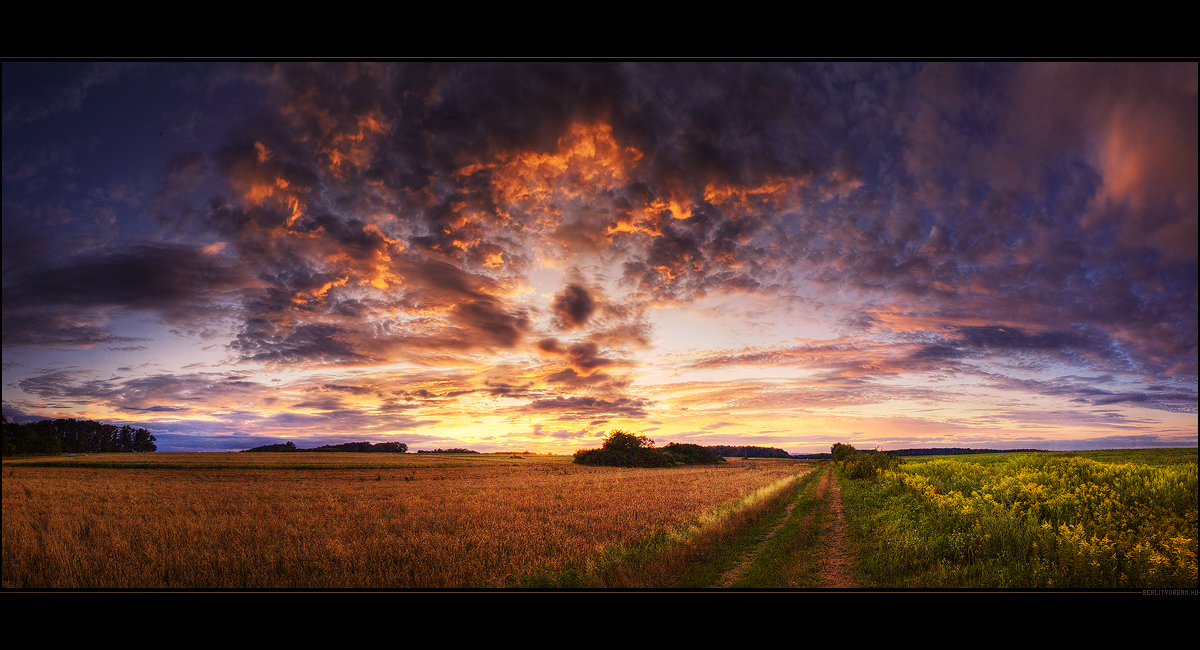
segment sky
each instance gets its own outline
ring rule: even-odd
[[[801,453],[827,451],[836,442],[881,449],[924,447],[1088,449],[1197,446],[1197,63],[552,63],[122,63],[3,63],[3,415],[19,422],[68,417],[148,428],[162,451],[227,451],[292,440],[300,447],[362,440],[406,442],[411,450],[456,447],[565,453],[593,446],[612,428],[643,433],[658,443],[759,445]]]

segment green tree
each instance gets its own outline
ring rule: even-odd
[[[606,435],[601,449],[587,449],[575,451],[574,462],[578,464],[627,467],[663,467],[673,465],[674,461],[660,450],[653,448],[654,441],[643,435],[621,430],[612,430]]]
[[[627,453],[636,453],[637,450],[644,449],[653,448],[654,441],[641,434],[636,434],[622,430],[612,430],[606,436],[602,448],[613,451]]]
[[[836,462],[841,462],[851,458],[857,454],[857,450],[852,445],[841,443],[837,443],[832,446],[831,451],[832,459]]]

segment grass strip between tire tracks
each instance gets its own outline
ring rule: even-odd
[[[795,506],[788,518],[774,535],[766,541],[752,564],[732,586],[736,588],[816,588],[822,586],[819,570],[819,561],[822,556],[822,532],[829,515],[828,509],[822,507],[823,499],[817,493],[820,478],[825,472],[819,470],[808,473],[793,488]]]
[[[574,566],[555,574],[537,573],[518,580],[513,586],[521,588],[705,588],[711,586],[743,557],[762,542],[763,538],[785,515],[787,506],[816,472],[808,471],[805,475],[788,477],[755,492],[727,508],[711,514],[684,530],[658,532],[636,546],[608,549],[592,557],[582,566]]]

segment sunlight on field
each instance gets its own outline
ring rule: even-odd
[[[569,457],[472,455],[371,458],[369,468],[353,454],[171,454],[152,458],[92,456],[53,461],[94,467],[50,467],[6,462],[3,469],[3,587],[8,588],[140,587],[285,588],[450,588],[506,586],[535,570],[558,570],[608,548],[636,543],[652,534],[696,525],[744,497],[808,468],[805,464],[788,461],[733,461],[727,466],[636,470],[572,466]],[[152,460],[168,467],[124,465]]]
[[[443,453],[401,454],[380,453],[374,454],[335,452],[293,452],[289,453],[157,453],[153,454],[99,453],[10,459],[5,459],[5,466],[47,467],[70,466],[154,469],[361,469],[442,468],[505,465],[519,466],[526,460],[543,463],[570,465],[572,458],[568,456],[498,453],[490,454],[447,454]]]

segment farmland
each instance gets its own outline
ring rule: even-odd
[[[585,575],[652,541],[684,540],[777,495],[812,466],[796,461],[734,461],[722,467],[651,469],[598,468],[572,465],[570,457],[485,455],[266,454],[105,454],[5,462],[3,484],[3,584],[5,588],[459,588],[521,586],[532,576]]]
[[[98,454],[5,460],[3,468],[3,588],[345,588],[354,589],[558,587],[617,588],[984,588],[1093,589],[1194,588],[1196,584],[1197,494],[1196,449],[1000,454],[911,458],[873,479],[849,479],[838,464],[771,459],[731,459],[727,465],[636,469],[572,465],[570,457],[505,454]]]

